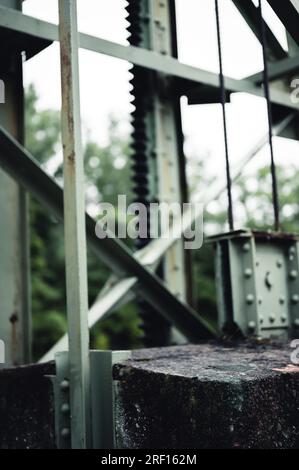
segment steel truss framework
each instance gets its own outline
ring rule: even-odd
[[[68,304],[68,314],[70,357],[70,377],[72,390],[71,405],[75,419],[72,428],[73,447],[88,447],[89,422],[88,415],[89,392],[88,355],[88,329],[98,321],[122,303],[126,302],[136,295],[140,296],[168,320],[191,341],[197,341],[205,332],[216,337],[218,333],[183,301],[174,296],[169,289],[155,274],[159,261],[174,247],[176,240],[156,240],[134,255],[116,238],[96,239],[94,220],[84,213],[82,180],[83,170],[80,134],[79,80],[78,67],[78,48],[82,48],[129,62],[163,79],[168,94],[177,98],[186,94],[190,104],[195,103],[220,102],[219,75],[183,64],[177,59],[156,49],[152,50],[134,46],[125,46],[77,32],[76,0],[60,0],[60,26],[55,25],[22,14],[20,10],[21,1],[1,1],[0,12],[0,36],[7,41],[6,51],[2,53],[2,68],[9,67],[9,58],[10,47],[15,57],[25,50],[27,59],[49,46],[54,41],[60,41],[63,107],[62,111],[65,183],[64,191],[42,169],[24,147],[20,135],[14,133],[2,119],[0,129],[0,166],[22,189],[30,192],[65,225]],[[296,1],[268,1],[287,29],[290,46],[288,53],[284,51],[268,26],[266,30],[268,41],[269,77],[272,82],[270,89],[273,114],[278,133],[296,134],[298,104],[291,100],[290,80],[299,69],[298,36],[297,28],[299,16]],[[85,255],[85,223],[87,240],[99,259],[112,269],[113,274],[87,316],[86,260]],[[227,100],[232,93],[244,92],[264,97],[261,73],[241,80],[225,77]],[[232,0],[259,39],[258,20],[256,8],[250,0]],[[67,338],[63,338],[42,360],[52,359],[55,353],[67,347]],[[25,326],[28,321],[29,308],[23,309]],[[191,223],[186,218],[180,233]],[[165,0],[166,4],[171,8],[173,0]],[[28,360],[29,354],[23,353],[23,360]],[[264,141],[252,152],[255,154]],[[28,333],[24,341],[30,342]],[[18,80],[23,80],[20,74]],[[252,154],[246,160],[252,159]]]

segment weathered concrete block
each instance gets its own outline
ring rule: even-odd
[[[116,365],[114,369],[114,378],[116,382],[116,423],[117,447],[124,448],[198,449],[205,448],[299,448],[299,369],[293,366],[287,367],[290,362],[290,349],[288,345],[281,347],[276,346],[236,345],[228,347],[217,344],[204,344],[197,346],[177,347],[138,351],[133,354],[132,360]]]
[[[0,449],[44,449],[55,448],[54,398],[53,395],[53,388],[49,376],[55,374],[55,366],[53,362],[48,364],[32,366],[20,367],[14,369],[0,370]]]

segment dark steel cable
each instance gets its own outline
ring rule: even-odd
[[[228,146],[228,134],[227,130],[226,107],[226,91],[223,71],[222,50],[221,40],[220,19],[218,0],[215,0],[216,21],[217,27],[217,40],[218,44],[219,66],[220,70],[219,75],[220,81],[221,99],[223,120],[224,140],[225,147],[226,169],[227,188],[228,204],[228,214],[229,226],[230,230],[234,230],[233,204],[232,199],[232,185],[230,171],[229,153]]]
[[[269,78],[267,56],[266,52],[267,46],[267,42],[265,24],[263,17],[262,0],[259,0],[258,8],[259,8],[261,28],[261,39],[263,55],[264,69],[263,75],[264,91],[265,96],[267,104],[268,125],[269,131],[269,142],[271,158],[271,167],[272,187],[273,207],[274,211],[275,229],[278,232],[280,228],[279,199],[278,194],[277,179],[275,162],[274,158],[273,139],[273,125],[272,110],[270,98]]]

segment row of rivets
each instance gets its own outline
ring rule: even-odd
[[[273,314],[272,313],[269,317],[270,324],[271,323],[275,323],[276,321],[276,316]],[[288,317],[287,316],[286,314],[282,314],[280,320],[284,323],[286,322]],[[264,319],[263,316],[260,316],[260,324],[263,324],[264,323]]]
[[[252,278],[253,272],[251,268],[246,268],[244,271],[244,277],[248,279]],[[251,306],[254,302],[255,298],[253,294],[247,294],[246,299],[246,303]],[[289,273],[289,278],[292,280],[296,280],[298,277],[298,270],[291,270]],[[295,247],[291,247],[289,251],[289,260],[293,262],[296,252]],[[268,287],[273,286],[273,282],[268,272],[265,280]],[[253,332],[256,328],[256,323],[253,321],[249,321],[248,326],[249,330]],[[292,296],[291,300],[293,304],[299,304],[299,295],[296,294]],[[243,246],[243,250],[245,253],[250,251],[250,244],[246,242]],[[282,294],[279,298],[279,303],[283,306],[286,302],[286,298]],[[281,322],[286,323],[288,319],[287,314],[283,313],[280,318]],[[269,318],[270,323],[276,323],[276,316],[270,313]],[[283,267],[283,260],[278,259],[276,263],[277,267],[279,268]],[[294,319],[294,325],[297,329],[299,326],[299,319]],[[263,324],[264,322],[264,318],[260,316],[260,323]],[[260,296],[257,303],[262,304],[262,299]],[[261,265],[257,259],[256,266]]]
[[[296,253],[296,249],[295,246],[294,246],[289,249],[289,259],[291,262],[294,261]],[[296,270],[291,270],[289,274],[289,278],[294,281],[295,280],[298,278],[298,271]],[[291,299],[292,303],[295,305],[299,303],[299,295],[295,294],[294,294]],[[294,320],[294,326],[295,328],[299,328],[299,320],[298,318]]]
[[[61,391],[68,395],[70,386],[69,381],[65,379],[60,383],[60,387]],[[65,417],[69,417],[70,415],[70,406],[68,402],[66,402],[62,404],[61,408],[61,412]],[[71,433],[70,429],[69,427],[66,427],[62,428],[60,433],[62,438],[64,439],[68,439],[70,437]]]
[[[253,270],[250,268],[246,268],[244,271],[244,277],[248,279],[250,279],[251,278],[253,274]],[[252,305],[254,302],[255,298],[253,294],[247,294],[246,298],[246,302],[248,305]],[[254,332],[256,328],[256,324],[254,321],[250,321],[248,325],[249,330],[253,333]],[[245,243],[243,246],[243,251],[244,253],[248,253],[250,250],[250,245],[249,243]]]
[[[256,326],[256,324],[253,320],[248,323],[248,327],[250,331],[255,330]],[[282,314],[281,319],[280,317],[281,322],[286,323],[288,319],[287,315],[286,314]],[[274,315],[270,315],[269,318],[269,320],[272,324],[276,322],[276,318]],[[294,323],[294,327],[298,328],[299,326],[299,319],[295,319]],[[262,324],[264,323],[264,319],[265,318],[261,317],[259,319],[260,324]]]
[[[252,294],[248,294],[246,298],[247,305],[248,304],[252,304],[254,301],[254,297]],[[299,295],[295,294],[294,294],[291,299],[292,303],[294,304],[298,304],[299,302]],[[279,303],[282,305],[284,305],[286,301],[286,300],[285,296],[281,295],[279,298]],[[263,298],[261,297],[258,298],[258,303],[261,305],[263,301]]]

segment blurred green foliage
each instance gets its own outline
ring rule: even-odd
[[[63,227],[35,199],[31,198],[30,205],[31,229],[31,260],[34,357],[38,358],[50,348],[66,331],[66,300]],[[84,158],[87,190],[86,194],[87,204],[94,213],[97,209],[97,205],[102,201],[109,202],[116,205],[116,194],[126,194],[130,202],[132,196],[130,191],[129,144],[128,139],[121,137],[117,122],[111,118],[110,123],[108,144],[101,147],[93,141],[88,141],[84,148]],[[62,163],[60,137],[60,112],[51,110],[39,110],[38,105],[38,97],[32,84],[26,91],[26,147],[42,165],[52,165],[51,170],[58,182],[62,183]],[[126,348],[139,346],[140,333],[138,327],[139,322],[134,304],[128,304],[93,328],[91,336],[91,347],[104,349],[109,348]],[[109,276],[109,270],[88,250],[89,303],[92,304]]]

